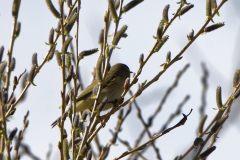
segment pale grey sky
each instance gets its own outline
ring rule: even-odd
[[[176,63],[155,83],[144,92],[137,100],[141,107],[146,118],[153,113],[163,95],[166,90],[173,82],[175,77],[179,70],[183,68],[185,64],[190,63],[190,67],[180,81],[178,88],[171,94],[158,118],[154,122],[154,126],[151,131],[158,131],[161,126],[168,118],[169,114],[174,112],[177,106],[188,93],[191,97],[181,112],[187,114],[193,107],[193,111],[185,125],[174,130],[156,141],[156,145],[160,148],[161,154],[164,159],[172,159],[176,156],[184,153],[189,146],[193,143],[195,137],[199,119],[198,110],[200,103],[202,86],[200,81],[202,76],[201,62],[205,62],[210,73],[209,81],[209,89],[207,93],[207,107],[206,112],[208,115],[207,124],[215,116],[216,110],[211,109],[217,107],[215,103],[215,90],[219,85],[222,86],[223,96],[223,102],[227,99],[231,92],[232,78],[237,67],[240,68],[239,63],[239,19],[239,2],[236,0],[226,2],[220,11],[221,17],[215,17],[214,22],[225,22],[225,26],[216,31],[200,36],[188,50],[184,54],[182,60]],[[32,152],[42,159],[45,159],[49,144],[53,145],[53,154],[50,159],[58,158],[58,153],[57,145],[59,138],[59,131],[57,128],[51,129],[50,125],[60,114],[59,108],[61,101],[60,93],[61,87],[61,71],[58,66],[55,58],[44,66],[34,81],[37,86],[32,86],[29,88],[27,100],[17,106],[17,110],[14,116],[8,124],[10,130],[16,127],[21,128],[22,124],[22,119],[28,109],[30,112],[29,120],[31,121],[24,137],[24,143],[30,144]],[[178,6],[175,1],[162,0],[160,1],[145,1],[137,7],[123,15],[119,26],[128,25],[127,38],[121,40],[118,46],[122,49],[115,49],[111,61],[112,64],[120,62],[128,65],[133,72],[138,70],[138,57],[142,52],[146,56],[156,41],[152,37],[156,32],[160,20],[162,16],[162,11],[166,4],[170,4],[169,15],[170,19]],[[13,55],[16,59],[16,68],[11,76],[17,76],[21,74],[25,68],[29,71],[31,67],[31,57],[34,52],[38,52],[38,63],[40,64],[47,52],[49,47],[44,43],[48,41],[49,30],[57,26],[57,20],[49,11],[44,1],[28,1],[22,0],[18,19],[22,24],[21,32],[14,45]],[[138,82],[143,82],[145,79],[150,80],[160,69],[160,64],[164,63],[167,51],[171,51],[173,58],[187,42],[186,35],[193,29],[197,32],[205,21],[205,1],[187,1],[194,4],[194,8],[172,24],[166,34],[169,35],[169,39],[160,52],[154,54],[142,72]],[[79,45],[80,51],[88,49],[98,48],[98,39],[99,33],[103,26],[103,16],[107,8],[107,1],[82,1],[82,6],[80,14],[80,26]],[[220,135],[216,144],[217,148],[209,158],[210,160],[221,159],[235,159],[238,155],[238,148],[240,148],[239,126],[238,122],[239,106],[234,105],[233,113],[230,114],[230,123],[223,127],[223,131]],[[3,1],[0,6],[0,45],[5,46],[4,59],[6,59],[6,52],[9,46],[11,31],[13,22],[11,14],[12,1]],[[135,143],[136,134],[137,136],[142,129],[140,122],[134,120],[136,117],[136,111],[133,106],[133,111],[123,126],[123,130],[118,136]],[[81,60],[80,68],[84,83],[86,87],[90,82],[91,71],[95,64],[97,58],[97,54]],[[111,135],[108,129],[115,127],[117,120],[117,115],[114,115],[101,133],[101,143],[106,144],[109,140]],[[127,150],[119,145],[111,147],[111,153],[107,159],[112,159]],[[155,155],[148,150],[148,159],[155,159]],[[180,116],[169,125],[171,126],[177,123],[182,117]],[[56,49],[61,50],[60,45]],[[18,89],[17,96],[20,94]],[[235,103],[239,103],[239,99]]]

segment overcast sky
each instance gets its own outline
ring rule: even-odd
[[[152,115],[168,87],[172,84],[178,71],[189,63],[190,67],[181,79],[177,88],[170,95],[159,116],[154,122],[154,127],[150,130],[156,133],[167,120],[169,115],[174,112],[185,96],[189,94],[191,98],[181,111],[187,115],[192,107],[193,111],[185,125],[176,129],[154,142],[159,147],[163,159],[172,159],[176,156],[184,153],[194,140],[199,120],[199,107],[201,103],[201,93],[202,89],[201,80],[203,74],[200,63],[204,62],[209,71],[206,114],[208,114],[207,125],[216,114],[215,91],[218,85],[222,87],[224,103],[232,91],[232,78],[236,69],[240,68],[239,63],[239,57],[240,24],[239,13],[240,1],[234,0],[225,3],[220,12],[221,16],[213,18],[215,22],[225,22],[225,26],[213,32],[201,35],[184,54],[182,60],[176,63],[155,83],[146,90],[137,100],[143,112],[145,118]],[[15,127],[22,128],[22,118],[29,109],[30,113],[29,117],[30,123],[25,135],[23,142],[30,145],[32,152],[44,160],[50,144],[54,145],[51,159],[56,159],[59,154],[57,146],[60,137],[58,128],[51,129],[50,125],[61,113],[59,107],[61,103],[61,71],[54,58],[51,62],[46,63],[34,81],[37,86],[32,86],[28,89],[27,100],[17,106],[17,111],[8,123],[9,131]],[[138,59],[141,52],[146,56],[156,42],[152,37],[156,32],[165,5],[170,4],[169,19],[178,7],[176,1],[162,0],[160,1],[145,1],[135,8],[122,16],[119,26],[128,25],[127,33],[128,37],[121,40],[118,46],[122,49],[115,49],[110,63],[126,63],[132,71],[136,72],[138,68]],[[31,57],[34,52],[38,53],[38,63],[41,63],[49,48],[45,43],[48,39],[50,29],[56,27],[58,21],[49,11],[44,1],[28,1],[22,0],[18,19],[22,25],[21,32],[14,45],[13,55],[16,59],[16,68],[12,74],[18,76],[26,69],[31,70]],[[171,51],[173,58],[188,42],[186,35],[193,29],[197,32],[205,22],[205,1],[187,1],[194,4],[194,8],[179,19],[175,20],[166,33],[170,38],[161,50],[153,55],[143,70],[138,82],[149,80],[161,70],[160,66],[165,60],[166,52]],[[80,13],[79,49],[80,51],[99,47],[98,38],[100,31],[104,26],[103,16],[107,8],[107,1],[99,0],[97,1],[82,1],[82,7]],[[209,158],[210,160],[223,159],[234,159],[239,156],[240,140],[239,132],[240,127],[239,122],[239,100],[237,100],[230,116],[229,121],[220,134],[216,144],[217,148]],[[5,49],[3,60],[7,58],[6,53],[9,47],[13,20],[11,15],[12,1],[3,1],[0,6],[0,45],[4,45]],[[118,136],[133,143],[143,127],[136,119],[136,111],[135,106],[123,126],[123,130]],[[85,88],[91,81],[91,71],[97,59],[97,54],[84,58],[80,65],[80,70]],[[115,127],[118,117],[114,115],[101,133],[101,144],[106,144],[109,140],[111,135],[109,130]],[[108,159],[112,159],[127,150],[120,145],[112,147]],[[147,155],[148,159],[156,159],[150,148]],[[169,126],[176,124],[183,116],[178,116]],[[16,96],[20,95],[20,90],[16,91]],[[112,23],[110,34],[114,30]],[[59,44],[56,49],[62,50]],[[144,141],[148,140],[147,136]]]

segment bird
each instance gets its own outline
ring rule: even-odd
[[[122,63],[118,63],[114,65],[113,65],[107,73],[102,83],[102,88],[99,97],[98,101],[101,102],[106,96],[108,99],[107,103],[103,109],[103,110],[107,110],[113,107],[113,102],[114,102],[120,98],[124,90],[124,84],[127,78],[129,78],[131,72],[128,66]],[[96,96],[93,91],[96,85],[97,86],[99,82],[98,78],[97,80],[93,80],[91,84],[82,91],[76,98],[76,112],[80,112],[86,110],[92,110]],[[58,119],[52,123],[50,126],[55,127],[58,121]]]

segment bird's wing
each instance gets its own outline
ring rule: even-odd
[[[92,83],[80,93],[76,99],[76,101],[80,101],[84,99],[86,99],[86,98],[91,96],[93,91],[93,87],[98,83],[98,80],[94,80],[93,82],[92,80]],[[109,77],[110,76],[106,76],[107,78],[103,81],[102,88],[103,89],[108,85],[106,84],[111,84],[115,81],[113,80],[117,77],[113,76]]]
[[[80,101],[87,98],[88,97],[92,95],[93,88],[97,83],[99,81],[95,80],[93,81],[92,82],[87,88],[86,88],[77,96],[76,101]]]

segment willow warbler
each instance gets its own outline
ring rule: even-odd
[[[113,103],[114,101],[119,99],[124,90],[124,84],[126,79],[130,77],[130,73],[131,73],[127,65],[120,63],[116,63],[118,64],[113,65],[107,73],[104,80],[103,80],[101,92],[99,96],[99,100],[97,101],[101,102],[106,96],[108,99],[108,101],[106,105],[103,110],[106,110],[112,107],[113,107]],[[98,84],[99,80],[93,80],[91,84],[82,91],[76,98],[76,112],[80,112],[88,109],[91,110],[93,109],[94,101],[97,95],[93,95],[93,91],[94,87]],[[57,123],[57,121],[55,121],[52,125],[53,128]]]

